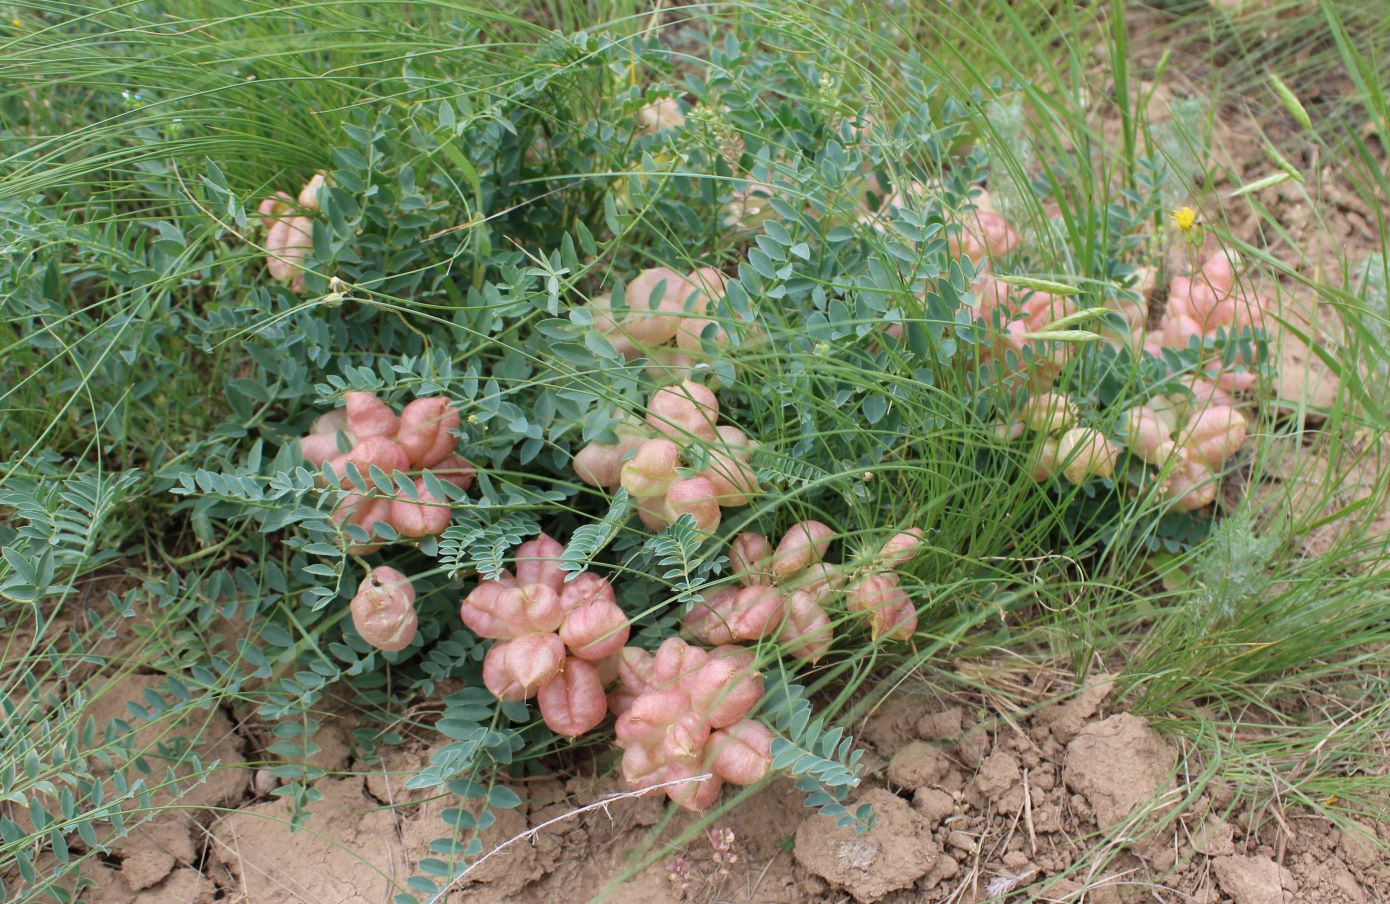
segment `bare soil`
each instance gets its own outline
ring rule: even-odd
[[[609,886],[649,844],[677,838],[693,821],[687,813],[670,818],[659,798],[627,798],[556,822],[489,858],[447,901],[523,904],[590,900],[606,893],[611,901],[790,904],[1024,901],[1362,904],[1390,897],[1390,826],[1354,821],[1341,828],[1300,809],[1235,803],[1239,778],[1208,769],[1196,754],[1159,734],[1144,718],[1115,708],[1111,682],[1101,675],[1080,688],[1067,687],[1053,671],[1038,670],[1025,708],[990,697],[900,693],[858,727],[870,771],[855,800],[873,804],[877,825],[861,835],[807,809],[788,781],[775,781],[734,808],[715,831],[669,851],[619,887]],[[290,831],[288,802],[252,794],[253,773],[231,767],[119,843],[115,857],[87,861],[83,873],[92,884],[79,899],[99,904],[202,902],[382,904],[431,856],[430,842],[452,835],[441,811],[455,802],[406,790],[403,782],[428,759],[428,749],[420,745],[392,751],[374,767],[351,760],[343,747],[303,830]],[[521,783],[522,808],[502,812],[483,836],[484,851],[621,789],[613,776],[557,776]],[[228,731],[210,748],[207,753],[237,762],[236,736]],[[138,699],[146,682],[134,681],[129,696]]]

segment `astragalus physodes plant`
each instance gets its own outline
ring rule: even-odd
[[[937,622],[1003,611],[1024,580],[1014,563],[1060,558],[1077,501],[1207,520],[1219,474],[1239,453],[1261,366],[1257,317],[1229,259],[1210,259],[1170,286],[1168,311],[1152,330],[1132,265],[1142,241],[1099,243],[1115,254],[1076,274],[1053,236],[1001,199],[973,111],[909,76],[913,104],[868,104],[845,73],[818,65],[810,36],[801,55],[762,42],[749,24],[707,45],[708,66],[657,41],[554,36],[539,54],[550,75],[478,101],[411,75],[409,106],[352,104],[335,147],[256,180],[210,171],[205,186],[216,211],[265,199],[259,225],[249,209],[237,254],[247,299],[196,314],[209,344],[248,335],[248,363],[225,387],[232,417],[177,484],[190,520],[212,538],[253,535],[275,570],[264,602],[246,613],[271,640],[247,650],[271,720],[292,720],[341,683],[369,702],[387,738],[409,706],[442,701],[441,745],[415,785],[482,796],[509,772],[606,765],[634,790],[657,788],[684,808],[707,809],[767,777],[790,772],[815,804],[842,818],[860,769],[846,726],[872,677],[922,665],[946,646]],[[1112,237],[1137,235],[1152,219],[1142,197],[1101,225]],[[458,829],[472,833],[481,817],[462,813]],[[262,586],[236,576],[216,587]]]

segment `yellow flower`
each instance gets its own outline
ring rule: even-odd
[[[1191,207],[1184,206],[1173,211],[1171,215],[1177,226],[1182,232],[1187,233],[1191,231],[1197,224],[1197,212]]]

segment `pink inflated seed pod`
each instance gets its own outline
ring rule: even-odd
[[[878,557],[879,562],[886,568],[895,568],[905,564],[916,556],[923,543],[925,535],[923,529],[914,527],[894,534],[884,545]]]
[[[1057,455],[1062,464],[1063,474],[1070,483],[1079,484],[1092,476],[1109,478],[1113,475],[1118,451],[1103,434],[1091,428],[1073,428],[1059,437]]]
[[[770,583],[772,576],[770,568],[772,556],[772,546],[764,535],[748,532],[736,534],[730,544],[729,554],[731,575],[744,585],[759,583]]]
[[[465,491],[470,488],[474,481],[475,473],[475,468],[472,463],[456,454],[452,454],[429,469],[437,477],[447,483],[452,484]]]
[[[540,688],[537,694],[538,705],[545,724],[558,735],[576,737],[598,726],[607,714],[607,701],[598,671],[592,663],[572,657],[566,660],[559,674]]]
[[[543,532],[536,537],[519,545],[514,554],[514,572],[519,585],[533,584],[545,586],[557,595],[562,592],[566,573],[561,567],[564,545]]]
[[[301,453],[306,462],[316,468],[320,467],[324,462],[345,453],[340,452],[336,433],[312,433],[298,439]]]
[[[350,486],[350,482],[347,472],[347,464],[352,464],[363,478],[369,479],[370,468],[375,466],[388,476],[397,471],[404,472],[409,470],[409,462],[403,450],[394,441],[381,437],[368,437],[361,440],[347,453],[337,456],[329,461],[329,467],[344,487]]]
[[[619,354],[630,360],[640,354],[639,350],[622,330],[614,318],[612,307],[611,293],[602,293],[591,298],[586,308],[593,319],[593,327],[604,336]]]
[[[599,661],[614,655],[622,650],[630,635],[630,627],[627,619],[621,608],[611,599],[593,598],[569,612],[559,629],[559,636],[574,656],[584,660]]]
[[[647,746],[662,744],[668,728],[676,718],[688,710],[689,700],[686,694],[675,688],[663,689],[659,688],[641,693],[615,724],[615,736],[621,743]]]
[[[1245,440],[1247,427],[1244,418],[1233,408],[1222,406],[1213,406],[1196,414],[1181,432],[1179,438],[1189,460],[1215,471],[1238,450]]]
[[[414,608],[415,590],[407,577],[397,570],[384,566],[378,566],[362,581],[350,604],[351,616],[355,627],[364,640],[384,651],[395,652],[403,649],[411,643],[417,631],[417,616]]]
[[[582,448],[574,457],[572,465],[577,476],[588,485],[611,490],[619,487],[624,461],[651,437],[644,424],[629,417],[624,417],[613,427],[618,441],[614,444],[591,442]]]
[[[637,513],[641,522],[648,528],[655,531],[662,530],[672,522],[666,503],[665,495],[638,500]]]
[[[762,699],[764,691],[762,676],[740,657],[714,657],[686,680],[691,704],[707,725],[715,729],[727,727],[744,718]]]
[[[722,786],[721,778],[713,776],[700,781],[689,781],[682,784],[669,786],[666,790],[667,795],[673,802],[684,809],[698,812],[712,806],[718,799]],[[701,766],[687,766],[673,763],[668,768],[665,780],[672,781],[684,778],[691,778],[705,773]]]
[[[734,507],[745,505],[761,490],[755,471],[745,460],[751,449],[731,451],[726,447],[715,447],[708,452],[708,466],[698,475],[710,481],[715,490],[717,500],[721,506]]]
[[[515,636],[508,615],[499,610],[499,601],[503,593],[516,585],[510,574],[505,572],[496,580],[481,581],[463,600],[460,607],[460,618],[468,628],[481,637],[492,639],[505,639]]]
[[[999,213],[987,210],[975,210],[976,229],[988,254],[995,258],[1009,254],[1017,248],[1020,242],[1019,232]]]
[[[656,390],[648,404],[647,422],[653,429],[679,442],[687,442],[693,437],[709,442],[715,441],[717,437],[716,425],[719,412],[719,403],[713,391],[701,384],[686,380],[676,385]]]
[[[1029,460],[1028,467],[1030,475],[1035,481],[1041,482],[1051,479],[1060,471],[1059,444],[1057,440],[1047,437],[1034,448]]]
[[[701,477],[673,481],[666,491],[666,521],[673,522],[685,513],[691,515],[698,530],[705,534],[711,534],[718,529],[722,515],[715,488],[709,480]]]
[[[1165,312],[1162,322],[1161,344],[1166,347],[1185,350],[1194,339],[1200,341],[1203,335],[1202,323],[1195,318],[1180,312],[1170,310]]]
[[[1189,512],[1202,508],[1215,501],[1218,485],[1215,474],[1203,464],[1184,458],[1169,477],[1164,487],[1165,497],[1173,503],[1172,509],[1177,512]]]
[[[814,591],[796,590],[789,593],[785,617],[778,631],[778,638],[791,655],[808,662],[815,663],[829,651],[833,635],[832,623]]]
[[[724,295],[728,278],[718,269],[711,267],[700,267],[690,272],[685,278],[680,299],[681,307],[685,313],[702,314],[706,312],[710,303]]]
[[[683,276],[665,267],[657,267],[644,270],[626,286],[624,295],[629,309],[618,325],[619,333],[637,344],[648,346],[662,345],[674,337],[679,324],[682,302],[688,289]]]
[[[781,591],[771,585],[755,585],[739,588],[730,604],[728,618],[732,639],[736,641],[750,641],[769,636],[776,631],[785,613],[786,599]]]
[[[263,228],[269,229],[279,220],[292,212],[294,199],[284,191],[277,191],[274,196],[263,199],[258,206],[258,213]]]
[[[773,554],[771,570],[777,578],[786,579],[824,558],[835,535],[835,531],[824,523],[814,520],[806,520],[792,525],[783,536]]]
[[[643,442],[620,470],[620,483],[633,498],[642,499],[664,495],[671,484],[676,478],[676,469],[680,461],[680,448],[668,439],[654,439]]]
[[[885,638],[906,641],[911,640],[918,623],[917,611],[905,594],[894,605],[879,611],[873,620],[875,635]]]
[[[666,97],[657,100],[642,107],[635,116],[639,131],[648,134],[654,134],[663,130],[680,128],[685,123],[685,117],[681,110],[680,103],[676,98]]]
[[[269,228],[265,241],[267,253],[266,264],[269,273],[274,280],[288,283],[292,291],[302,291],[305,287],[302,269],[306,258],[312,247],[313,220],[306,216],[294,215],[276,220]]]
[[[710,654],[675,637],[664,640],[653,657],[652,668],[653,681],[659,686],[672,682],[701,668],[710,659]]]
[[[909,638],[916,625],[916,614],[910,600],[900,586],[896,574],[870,574],[852,585],[846,593],[847,608],[853,612],[866,613],[869,617],[872,636],[876,639],[886,637]]]
[[[1218,389],[1228,394],[1232,394],[1246,391],[1252,388],[1258,380],[1258,374],[1249,371],[1223,370],[1215,368],[1208,368],[1207,372],[1211,380]]]
[[[414,400],[405,406],[401,414],[398,440],[416,469],[431,468],[447,458],[453,453],[456,441],[453,431],[457,430],[460,424],[460,414],[447,397],[428,397]]]
[[[417,478],[414,484],[419,500],[415,501],[402,497],[391,499],[388,519],[402,535],[415,538],[441,534],[448,526],[451,519],[451,507],[427,489],[423,478]]]
[[[609,581],[594,573],[585,571],[577,574],[567,581],[563,581],[559,596],[562,608],[567,615],[582,606],[595,602],[603,602],[616,604],[616,595]]]
[[[810,593],[817,602],[822,602],[834,592],[843,587],[848,578],[847,574],[839,568],[822,562],[813,564],[780,585],[784,591],[804,591]]]
[[[624,780],[634,790],[641,790],[665,782],[668,772],[668,763],[663,753],[657,749],[643,744],[633,744],[625,747],[621,763],[621,769]]]
[[[483,683],[493,695],[502,700],[518,700],[529,699],[560,673],[566,657],[563,642],[554,634],[535,634],[495,643],[483,659]]]
[[[1213,407],[1234,407],[1236,403],[1235,397],[1213,381],[1194,375],[1188,375],[1178,380],[1191,391],[1191,397],[1182,407],[1189,412],[1197,413]]]
[[[712,730],[708,722],[694,712],[679,713],[669,724],[664,734],[662,745],[664,753],[671,764],[697,765],[701,762],[704,747]]]
[[[518,586],[503,591],[497,598],[497,609],[509,620],[514,635],[549,633],[558,631],[566,615],[558,595],[550,587],[540,583],[523,583],[518,575]]]
[[[1074,301],[1069,297],[1042,292],[1032,292],[1021,306],[1021,311],[1024,315],[1028,328],[1033,331],[1040,331],[1048,329],[1055,322],[1073,314],[1078,310]]]
[[[1143,461],[1153,465],[1162,466],[1176,453],[1177,447],[1171,438],[1168,426],[1153,409],[1146,406],[1138,406],[1129,410],[1126,415],[1126,424],[1127,444],[1130,451]]]
[[[394,438],[399,428],[399,418],[387,404],[371,392],[353,391],[345,394],[345,414],[348,426],[356,436],[362,439],[374,437]]]
[[[1201,269],[1201,275],[1217,293],[1223,296],[1230,294],[1235,284],[1235,264],[1225,251],[1218,251],[1209,256],[1203,263]]]
[[[622,686],[640,694],[657,688],[654,673],[654,655],[637,647],[624,647],[616,657],[617,678]]]
[[[745,719],[711,735],[707,747],[713,755],[711,769],[716,775],[732,784],[744,786],[753,784],[763,779],[769,771],[772,760],[770,749],[773,737],[771,731],[761,722]]]
[[[319,195],[321,190],[325,185],[327,180],[323,171],[315,173],[303,187],[298,197],[298,203],[305,208],[316,211],[320,209]]]
[[[684,627],[693,637],[703,643],[715,645],[735,642],[733,606],[740,588],[726,587],[711,592],[702,600],[694,604],[683,620]]]

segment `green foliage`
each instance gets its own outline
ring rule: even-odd
[[[1280,590],[1264,525],[1236,519],[1204,547],[1211,520],[1148,510],[1130,500],[1141,470],[1127,460],[1113,480],[1037,485],[1026,475],[1027,449],[997,440],[1020,395],[990,356],[998,325],[979,314],[976,265],[950,250],[983,185],[1023,231],[1024,246],[994,269],[1074,284],[1082,309],[1136,300],[1139,269],[1160,259],[1166,209],[1203,186],[1210,101],[1181,98],[1139,153],[1097,147],[1079,84],[1027,62],[1056,58],[1028,28],[1031,4],[982,3],[967,16],[900,5],[862,12],[749,0],[664,31],[630,15],[550,26],[490,8],[331,4],[261,11],[229,0],[173,1],[89,10],[37,3],[5,50],[17,79],[0,93],[0,145],[9,165],[0,192],[4,463],[0,465],[0,581],[7,646],[0,799],[28,810],[34,832],[0,815],[0,839],[28,886],[54,888],[79,836],[128,829],[155,779],[98,781],[90,760],[115,752],[136,726],[236,700],[270,724],[275,771],[299,821],[314,798],[316,710],[330,693],[347,693],[362,710],[358,753],[400,741],[417,703],[444,695],[439,721],[411,728],[448,739],[409,786],[462,799],[408,890],[431,896],[477,856],[493,810],[519,804],[500,782],[560,747],[525,703],[499,703],[479,687],[484,645],[457,621],[458,601],[475,580],[499,575],[517,544],[540,531],[566,538],[564,570],[610,573],[640,645],[659,643],[724,572],[728,539],[745,530],[774,535],[811,516],[834,526],[841,556],[896,527],[926,527],[932,543],[904,580],[923,604],[918,643],[961,637],[1001,598],[1027,597],[1041,615],[980,630],[982,650],[1083,646],[1141,622],[1162,640],[1135,682],[1148,702],[1202,695],[1198,676],[1275,674],[1225,659],[1145,602],[1148,553],[1194,551],[1194,596],[1174,608],[1251,649],[1271,630],[1297,651],[1261,660],[1281,667],[1332,659],[1337,645],[1312,639],[1277,603],[1320,624],[1329,617],[1304,570],[1300,589]],[[718,266],[731,280],[711,312],[729,344],[706,332],[698,378],[720,386],[721,416],[760,443],[751,461],[766,491],[703,538],[687,516],[655,536],[634,522],[632,500],[581,487],[570,460],[675,375],[661,361],[620,355],[585,302],[608,291],[621,314],[625,282],[652,266]],[[305,466],[294,440],[355,389],[396,403],[447,394],[463,416],[458,445],[480,471],[467,494],[426,474],[426,488],[455,505],[451,527],[422,541],[334,522],[347,494]],[[762,714],[779,732],[772,754],[820,811],[863,829],[872,815],[843,803],[859,779],[859,752],[768,642],[758,652],[770,675]],[[1213,359],[1253,358],[1266,337],[1244,334],[1152,358],[1092,342],[1058,377],[1099,429]],[[364,567],[397,565],[415,581],[421,632],[398,654],[373,649],[352,628],[345,609]],[[256,204],[279,190],[294,195],[315,171],[327,173],[299,293],[267,277]],[[168,692],[125,726],[84,725],[82,687],[64,700],[49,682],[124,659],[169,676]],[[838,598],[829,603],[839,635],[823,669],[861,683],[873,668],[931,665],[911,644],[873,643]],[[137,585],[103,593],[84,631],[66,627],[85,581],[121,573]],[[633,127],[645,103],[679,95],[686,123],[651,135]],[[1124,588],[1093,613],[1071,599],[1098,574]],[[1352,636],[1376,636],[1366,605],[1339,576]],[[416,493],[376,470],[348,477],[365,494]],[[1383,316],[1383,266],[1367,262],[1359,297]],[[1383,323],[1370,317],[1367,334],[1385,348]],[[42,851],[58,859],[53,875],[39,876]],[[383,548],[363,557],[345,551],[370,540]],[[1091,35],[1080,6],[1069,25]]]
[[[773,767],[796,777],[796,786],[806,794],[805,804],[836,820],[838,826],[855,826],[856,833],[872,828],[874,819],[871,806],[866,804],[851,810],[844,802],[849,792],[859,784],[863,750],[853,748],[853,738],[847,735],[842,727],[827,727],[822,718],[813,718],[813,705],[805,696],[805,688],[783,680],[770,684],[764,699],[762,715],[779,734],[772,742]]]

